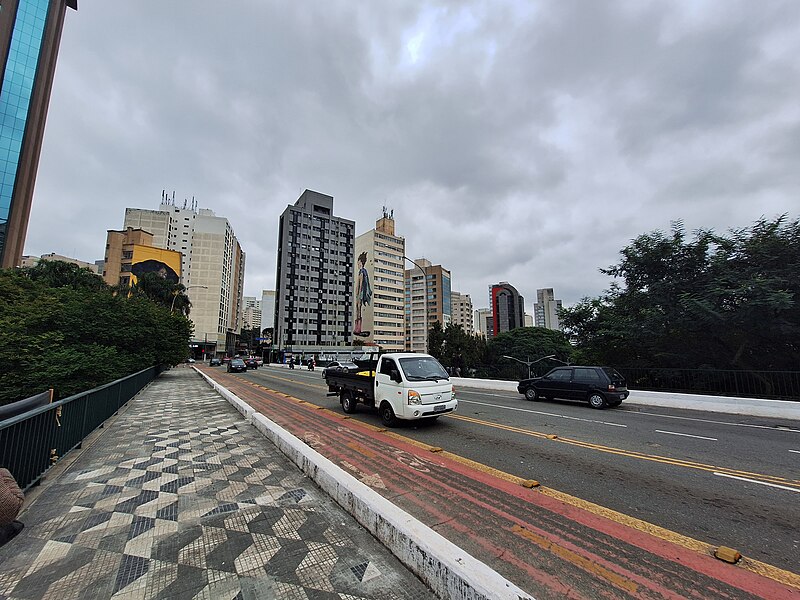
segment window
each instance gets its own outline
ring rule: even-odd
[[[382,360],[379,372],[384,375],[391,376],[391,371],[396,370],[396,366],[393,360],[385,357]]]
[[[576,367],[574,371],[574,380],[583,382],[592,383],[600,383],[600,377],[596,370],[588,368],[582,368]]]
[[[552,372],[547,376],[550,380],[559,381],[570,381],[572,373],[572,369],[559,369]]]

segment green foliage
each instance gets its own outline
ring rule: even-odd
[[[601,271],[619,280],[600,298],[582,300],[578,305],[562,311],[561,319],[566,331],[578,338],[580,357],[593,362],[626,366],[691,368],[702,367],[757,370],[795,370],[800,356],[800,231],[800,220],[788,221],[785,215],[771,221],[760,219],[752,227],[728,231],[727,236],[701,229],[688,241],[681,223],[674,223],[671,236],[658,231],[638,237],[623,250],[620,263]]]
[[[521,375],[527,377],[527,368],[518,362],[502,357],[509,356],[524,362],[531,362],[552,355],[557,361],[543,360],[535,365],[533,369],[533,374],[545,372],[560,362],[569,362],[572,351],[568,338],[562,332],[539,327],[520,327],[500,334],[489,341],[487,349],[486,364],[492,371],[492,376],[514,379]]]
[[[191,303],[186,292],[186,288],[180,283],[175,284],[155,273],[150,272],[144,274],[137,278],[137,282],[129,288],[129,295],[142,296],[154,302],[186,316],[190,314]]]
[[[186,356],[192,325],[185,316],[153,302],[143,295],[114,293],[101,279],[89,271],[67,263],[54,261],[40,263],[30,270],[0,270],[0,330],[2,337],[0,348],[0,404],[17,400],[53,387],[59,398],[98,386],[156,364],[176,364]]]
[[[460,325],[449,324],[443,329],[440,322],[436,321],[431,327],[428,337],[428,352],[439,360],[445,366],[457,369],[466,374],[468,369],[477,368],[485,361],[486,345],[484,340],[478,336],[473,336],[466,333]]]

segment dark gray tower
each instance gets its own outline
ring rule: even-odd
[[[354,221],[333,216],[333,197],[306,189],[293,206],[289,205],[280,217],[278,244],[274,332],[276,342],[280,348],[329,345],[335,343],[349,345],[352,339],[351,331],[354,260]]]

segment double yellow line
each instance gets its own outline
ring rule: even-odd
[[[448,415],[452,418],[475,424],[513,432],[541,439],[546,439],[591,450],[653,462],[714,473],[732,477],[744,478],[800,491],[800,481],[769,475],[716,466],[697,462],[626,450],[543,433],[517,427],[505,425],[461,415]]]

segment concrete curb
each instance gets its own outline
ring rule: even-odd
[[[202,377],[283,453],[384,545],[407,567],[432,589],[440,598],[472,600],[534,600],[531,596],[500,575],[495,571],[390,502],[275,423],[263,416],[223,386],[195,368]]]

